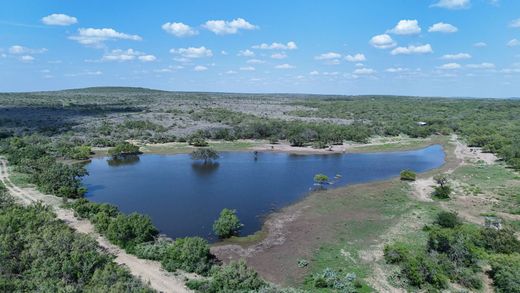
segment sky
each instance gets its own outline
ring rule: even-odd
[[[520,97],[520,0],[318,0],[204,1],[80,0],[0,0],[0,91],[37,91],[99,86],[132,86],[181,91],[341,94],[349,95],[370,94],[464,97]]]

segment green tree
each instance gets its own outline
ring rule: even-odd
[[[416,179],[416,173],[414,171],[408,170],[404,170],[400,172],[400,178],[401,180],[410,181],[415,181]]]
[[[320,174],[316,174],[313,179],[314,179],[314,182],[321,185],[325,184],[329,182],[329,177],[326,175],[319,173]]]
[[[228,238],[232,236],[237,234],[242,226],[239,219],[236,214],[235,210],[224,208],[220,213],[219,218],[214,222],[213,226],[213,230],[215,234],[220,238]]]
[[[219,156],[218,152],[211,148],[202,148],[194,150],[191,154],[191,158],[194,160],[203,160],[205,164],[213,160],[215,160],[219,158]]]
[[[164,269],[168,271],[173,271],[180,269],[189,272],[193,272],[201,274],[206,274],[212,266],[212,261],[213,257],[210,253],[209,246],[206,240],[199,237],[188,237],[184,238],[178,238],[165,249],[164,256],[161,262]]]
[[[140,154],[139,147],[135,145],[128,142],[121,142],[117,144],[113,147],[114,148],[109,149],[108,154],[111,156],[116,157],[121,156],[135,154]]]

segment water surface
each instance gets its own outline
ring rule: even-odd
[[[236,209],[241,220],[245,225],[240,235],[248,235],[260,230],[262,223],[262,217],[274,210],[288,205],[305,196],[313,185],[313,176],[317,173],[323,173],[332,178],[339,174],[341,178],[328,188],[392,178],[399,175],[401,170],[406,169],[422,172],[439,167],[444,163],[445,155],[440,144],[417,150],[396,152],[355,154],[303,155],[262,152],[256,157],[250,152],[223,152],[217,164],[194,163],[188,154],[170,155],[155,155],[149,154],[120,161],[115,161],[108,158],[95,158],[86,167],[90,175],[82,179],[88,189],[87,198],[92,201],[110,203],[117,206],[124,213],[137,212],[149,215],[161,232],[171,237],[200,236],[212,240],[212,224],[223,208]]]

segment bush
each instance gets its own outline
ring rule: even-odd
[[[127,155],[132,155],[138,154],[140,153],[139,148],[139,147],[128,142],[123,142],[116,144],[113,148],[109,149],[108,154],[111,156],[115,157]]]
[[[306,282],[310,282],[316,288],[326,288],[346,293],[357,292],[357,288],[362,286],[357,280],[356,274],[352,273],[343,274],[339,272],[329,268],[325,268],[321,273],[317,273],[311,276]]]
[[[520,253],[520,241],[516,237],[514,231],[509,229],[503,229],[499,230],[491,228],[485,228],[481,230],[482,243],[483,247],[488,250],[497,253],[504,253],[508,254],[515,253]]]
[[[164,269],[168,271],[173,271],[180,269],[188,272],[192,272],[202,274],[207,274],[213,263],[212,255],[211,255],[207,241],[199,237],[187,237],[177,239],[167,247],[165,254],[161,262]]]
[[[236,214],[236,210],[232,210],[225,208],[220,212],[219,218],[214,222],[213,226],[213,230],[215,234],[220,238],[228,238],[234,235],[237,235],[239,231],[242,226],[239,219]]]
[[[440,199],[449,199],[450,197],[451,191],[452,193],[451,187],[446,185],[447,186],[438,186],[434,187],[434,191],[432,195],[437,198]]]
[[[149,217],[139,214],[133,213],[129,215],[120,214],[111,221],[108,225],[106,233],[107,238],[113,243],[127,250],[132,251],[137,244],[152,241],[158,233],[157,229],[153,225]]]
[[[194,160],[203,160],[205,164],[209,161],[215,160],[219,158],[219,156],[218,152],[211,148],[201,148],[194,150],[191,154],[191,158]]]
[[[329,179],[330,178],[326,175],[322,174],[316,174],[313,179],[314,179],[314,182],[318,184],[323,184],[328,183]]]
[[[212,274],[212,278],[208,292],[255,292],[267,284],[258,276],[258,274],[253,270],[249,269],[244,261],[240,260],[241,261],[232,261],[228,264],[216,269]]]
[[[384,257],[387,263],[392,264],[398,264],[406,260],[409,256],[409,247],[402,243],[396,243],[392,245],[385,245],[384,250]]]
[[[445,211],[438,213],[436,219],[434,223],[442,227],[447,228],[454,228],[459,225],[461,224],[461,222],[456,213],[448,212],[443,212]]]
[[[497,293],[520,293],[520,254],[514,253],[515,254],[505,255],[504,254],[493,256],[490,263],[491,267],[490,275],[493,280],[493,284],[496,289]]]
[[[189,145],[192,145],[196,147],[205,147],[209,145],[209,144],[204,138],[197,136],[192,136],[194,137],[190,137],[188,141]]]
[[[408,170],[404,170],[400,172],[400,179],[406,181],[415,181],[416,179],[416,173],[414,171]]]

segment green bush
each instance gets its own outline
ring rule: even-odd
[[[108,154],[111,156],[115,157],[127,155],[133,155],[138,154],[140,153],[139,148],[139,147],[135,145],[125,141],[126,142],[121,142],[117,144],[112,148],[108,150]]]
[[[398,264],[408,259],[409,256],[409,252],[410,248],[406,245],[402,243],[394,243],[396,244],[389,245],[385,245],[384,250],[384,257],[386,262],[392,264]]]
[[[434,191],[432,195],[437,198],[440,199],[449,199],[451,194],[452,190],[450,186],[436,186],[435,188],[434,186]]]
[[[107,228],[106,235],[109,240],[113,243],[126,249],[127,250],[132,251],[134,247],[138,244],[152,241],[158,233],[157,229],[153,226],[150,217],[135,213],[128,215],[120,214],[111,220]]]
[[[308,283],[310,282],[314,288],[321,289],[330,289],[336,292],[352,293],[357,292],[357,288],[361,287],[361,285],[358,281],[355,273],[349,273],[345,274],[334,270],[329,268],[325,268],[322,272],[314,274],[309,278],[305,281]]]
[[[205,147],[209,145],[209,143],[202,137],[196,136],[192,136],[194,137],[190,137],[188,141],[189,145],[192,145],[196,147]]]
[[[161,262],[164,269],[168,271],[173,271],[180,269],[189,272],[193,272],[201,274],[207,274],[209,271],[213,263],[213,258],[210,252],[207,241],[199,237],[188,237],[184,238],[177,238],[172,244],[168,245],[163,258]]]
[[[213,230],[216,236],[220,238],[228,238],[234,235],[237,235],[239,231],[242,226],[239,219],[236,214],[236,210],[232,210],[225,208],[220,212],[219,218],[214,222],[213,226]]]
[[[232,261],[228,264],[218,268],[212,274],[212,279],[207,292],[254,292],[258,290],[266,284],[258,275],[254,270],[249,269],[244,261],[240,260],[241,261]]]
[[[486,249],[493,252],[498,253],[503,253],[507,254],[516,253],[520,253],[520,241],[516,237],[514,231],[509,229],[503,229],[499,230],[491,228],[484,228],[481,233],[482,241],[482,246]]]
[[[211,148],[201,148],[194,150],[191,154],[191,158],[194,160],[201,160],[205,162],[203,163],[206,163],[210,161],[215,160],[219,158],[219,156],[218,152]]]
[[[491,267],[490,275],[493,280],[493,284],[495,288],[498,293],[520,293],[520,254],[515,253],[513,254],[501,254],[493,256],[490,263]]]
[[[456,213],[448,212],[444,212],[444,211],[437,214],[436,219],[434,223],[442,227],[447,228],[454,228],[459,225],[461,225],[461,222]]]
[[[400,172],[400,179],[406,181],[415,181],[416,179],[416,173],[414,171],[408,170],[404,170]]]

